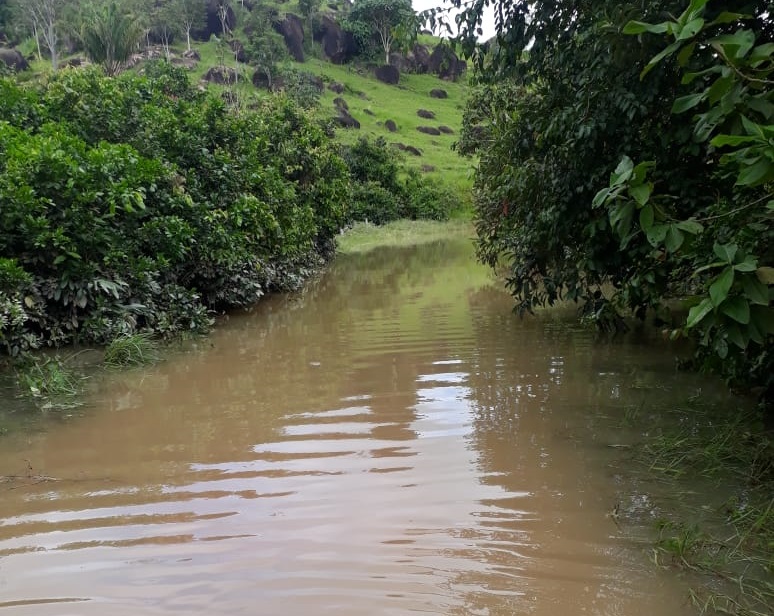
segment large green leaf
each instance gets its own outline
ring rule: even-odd
[[[744,14],[724,11],[707,25],[710,26],[733,23],[747,17],[749,17]]]
[[[739,323],[745,325],[750,322],[750,306],[748,301],[742,297],[736,295],[735,297],[729,298],[720,306],[720,311]]]
[[[642,79],[659,63],[665,58],[679,50],[681,46],[681,42],[677,41],[668,46],[651,59],[646,66],[640,73],[640,79]]]
[[[677,98],[674,102],[672,107],[671,112],[677,114],[682,113],[698,105],[705,97],[705,93],[698,93]]]
[[[676,252],[682,245],[684,241],[684,235],[675,224],[669,224],[665,238],[665,248],[671,253]]]
[[[749,30],[740,30],[732,34],[727,34],[721,35],[710,40],[710,44],[724,55],[732,59],[741,59],[751,50],[755,42],[755,34]]]
[[[650,24],[645,22],[635,21],[633,20],[624,25],[622,32],[629,35],[638,34],[647,32],[655,34],[662,34],[667,32],[668,26],[667,22],[664,22],[656,24]]]
[[[610,177],[610,187],[626,182],[631,177],[634,166],[633,162],[630,157],[624,156]]]
[[[640,185],[629,187],[629,193],[640,206],[644,206],[647,202],[652,192],[653,186],[651,183],[645,183]]]
[[[751,303],[766,306],[769,304],[769,294],[768,287],[754,276],[745,276],[743,279],[743,286],[745,295]]]
[[[774,162],[762,156],[757,158],[753,164],[748,164],[744,166],[739,174],[736,185],[754,187],[766,183],[774,177]]]
[[[739,247],[735,244],[722,244],[715,243],[713,247],[713,251],[717,257],[726,263],[733,263],[736,254]]]
[[[679,32],[676,37],[678,41],[686,40],[692,38],[701,30],[705,23],[703,18],[698,17],[689,21]]]
[[[705,318],[713,309],[713,305],[709,298],[705,298],[697,305],[692,307],[689,311],[686,323],[687,328],[693,328]]]
[[[727,145],[731,146],[735,146],[747,144],[757,141],[755,137],[751,136],[733,135],[718,135],[711,140],[710,144],[716,147],[719,147]]]
[[[676,222],[676,226],[680,229],[685,232],[693,235],[697,235],[701,233],[704,229],[703,225],[696,221],[697,220],[689,219],[687,220]]]
[[[727,297],[734,280],[734,272],[733,268],[729,267],[722,272],[710,286],[709,291],[710,296],[713,306],[718,307],[725,301]]]

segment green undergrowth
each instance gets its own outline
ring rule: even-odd
[[[158,344],[148,332],[120,336],[111,341],[105,349],[104,364],[111,368],[120,368],[130,366],[140,366],[154,363],[159,360]]]
[[[42,411],[58,411],[72,409],[82,405],[86,376],[72,354],[68,356],[58,355],[28,356],[16,363],[14,371],[17,396],[28,401],[32,407]]]
[[[357,223],[343,234],[337,238],[337,251],[342,254],[364,253],[376,248],[388,246],[392,247],[416,245],[448,238],[466,235],[473,238],[474,230],[471,221],[463,217],[459,217],[448,221],[417,221],[399,220],[379,226],[368,223]]]
[[[654,474],[684,485],[708,485],[701,492],[709,502],[701,506],[674,512],[658,523],[659,536],[651,554],[657,566],[689,572],[695,581],[690,598],[703,614],[732,614],[740,616],[770,616],[774,600],[774,435],[759,412],[728,409],[723,414],[716,409],[699,407],[693,404],[664,416],[663,424],[655,428],[639,452],[640,461]]]

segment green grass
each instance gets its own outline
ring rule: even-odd
[[[345,86],[344,94],[336,94],[326,87],[320,99],[320,111],[326,117],[336,116],[335,98],[340,97],[346,101],[351,115],[361,123],[361,129],[337,129],[335,138],[339,143],[352,144],[361,136],[384,137],[388,143],[410,145],[421,151],[421,156],[405,154],[404,159],[407,166],[414,168],[454,189],[468,202],[472,185],[475,160],[459,156],[452,148],[458,137],[462,124],[462,116],[467,96],[467,82],[464,78],[457,82],[443,81],[432,75],[401,74],[400,84],[393,86],[385,84],[375,79],[372,69],[354,65],[335,65],[308,54],[306,63],[287,61],[284,65],[322,77],[326,84],[337,81]],[[191,79],[195,82],[201,79],[208,69],[225,61],[226,66],[235,67],[234,58],[215,41],[194,44],[201,58],[197,67],[191,71]],[[253,88],[251,79],[254,68],[247,65],[239,65],[241,82],[231,88],[245,104],[252,98],[267,96],[266,92]],[[418,126],[449,127],[454,133],[435,136],[417,131]],[[445,100],[430,97],[430,90],[441,88],[449,95]],[[435,119],[423,119],[416,114],[420,108],[435,113]],[[399,129],[393,134],[384,127],[386,120],[393,120]],[[209,85],[209,89],[222,90],[221,86]],[[175,46],[176,53],[182,53],[183,47]]]
[[[344,254],[364,253],[376,248],[386,246],[411,246],[457,236],[473,236],[474,230],[470,221],[463,218],[457,218],[446,222],[428,221],[415,221],[401,220],[378,226],[367,223],[358,223],[338,238],[337,243],[338,252]]]
[[[678,411],[679,422],[660,427],[655,425],[641,452],[641,458],[651,472],[673,478],[691,479],[701,483],[733,486],[732,492],[721,505],[715,503],[692,514],[674,512],[659,524],[659,537],[653,551],[653,560],[661,567],[682,569],[696,573],[698,582],[691,591],[691,598],[702,613],[721,613],[748,616],[768,615],[774,603],[774,434],[765,428],[758,412],[728,409],[723,413],[701,408],[685,408]]]
[[[158,346],[149,333],[138,333],[119,337],[111,341],[105,349],[104,363],[107,367],[114,368],[145,365],[159,361]]]
[[[73,408],[81,405],[80,398],[83,393],[83,384],[84,378],[80,375],[64,360],[59,357],[34,357],[29,362],[19,365],[16,370],[16,384],[22,394],[32,400],[42,410],[60,410]]]
[[[321,100],[321,108],[335,114],[334,99],[340,96],[347,102],[350,114],[361,123],[361,129],[338,129],[336,138],[343,143],[351,143],[363,135],[384,137],[388,143],[401,143],[415,147],[423,153],[421,157],[406,154],[405,160],[408,165],[423,171],[429,166],[435,169],[425,173],[466,194],[471,190],[474,161],[462,157],[452,150],[462,125],[462,116],[467,94],[467,82],[447,82],[430,75],[402,74],[399,85],[391,86],[378,81],[370,70],[351,66],[339,66],[317,60],[311,60],[298,67],[323,76],[326,81],[334,81],[345,85],[345,92],[339,95],[326,88]],[[427,135],[416,130],[418,126],[438,127],[442,125],[451,128],[455,134]],[[445,90],[448,94],[448,99],[430,98],[430,91],[437,88]],[[435,119],[423,119],[416,114],[419,109],[435,112]],[[393,120],[399,129],[393,134],[383,126],[387,120]]]

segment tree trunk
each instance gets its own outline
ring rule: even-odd
[[[55,73],[58,68],[58,63],[57,38],[53,21],[47,25],[47,45],[49,48],[51,59],[52,69]]]

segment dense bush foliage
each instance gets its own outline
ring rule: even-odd
[[[522,312],[567,298],[581,303],[583,313],[607,329],[623,326],[622,316],[654,314],[673,334],[694,337],[699,362],[737,383],[771,388],[774,368],[770,351],[774,324],[771,306],[772,237],[771,216],[774,155],[770,135],[774,111],[771,81],[773,57],[771,7],[767,2],[718,3],[694,0],[685,12],[686,0],[642,3],[528,1],[498,4],[498,37],[488,54],[475,46],[475,30],[484,2],[471,2],[460,16],[466,47],[478,62],[481,85],[466,114],[461,150],[480,154],[476,188],[479,255],[490,264],[507,262],[510,287]],[[684,298],[682,312],[668,313],[669,299]]]
[[[143,77],[125,75],[112,80],[95,71],[64,71],[38,90],[24,90],[9,81],[1,82],[0,166],[0,341],[12,355],[41,344],[60,344],[78,340],[100,342],[143,329],[166,335],[184,331],[200,331],[209,327],[211,310],[249,305],[270,289],[297,285],[304,273],[333,251],[332,238],[344,220],[349,180],[346,167],[321,127],[287,98],[273,96],[251,113],[233,113],[217,98],[197,92],[179,70],[157,65]]]
[[[382,137],[372,140],[362,137],[355,144],[342,147],[341,154],[348,167],[352,183],[346,222],[367,221],[378,225],[401,218],[418,219],[447,220],[452,212],[461,208],[462,204],[460,197],[450,188],[428,180],[414,170],[406,170],[402,165],[397,151],[389,146]]]
[[[127,74],[108,79],[97,69],[59,72],[44,85],[25,88],[6,78],[0,82],[0,345],[12,356],[43,345],[60,345],[76,341],[103,343],[144,330],[166,336],[208,329],[213,311],[250,305],[269,290],[294,288],[334,250],[334,236],[348,223],[365,219],[378,223],[401,217],[444,217],[455,200],[414,174],[404,172],[395,152],[382,143],[364,141],[343,150],[333,144],[325,126],[286,95],[270,96],[249,111],[229,109],[222,99],[192,88],[185,73],[165,64],[149,64],[141,76]]]

